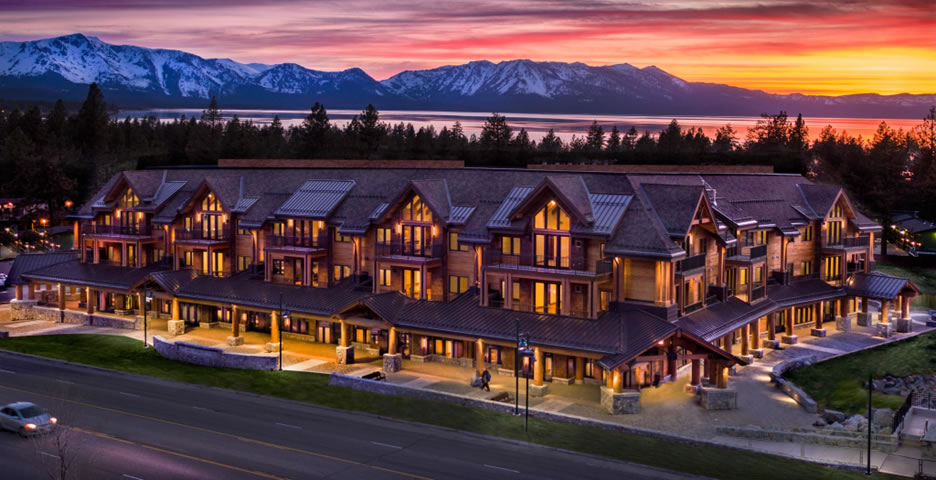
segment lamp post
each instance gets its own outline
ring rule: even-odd
[[[151,302],[153,298],[153,294],[151,289],[147,288],[144,291],[144,301],[142,306],[143,314],[144,339],[143,340],[144,344],[144,348],[148,348],[147,335],[147,305]]]
[[[279,360],[278,364],[279,366],[279,370],[282,371],[283,359],[283,338],[282,334],[284,325],[290,314],[288,310],[284,310],[283,294],[281,292],[280,295],[279,302],[280,306],[279,311],[280,313],[279,317],[280,317],[277,321],[279,325],[278,331],[279,337]]]
[[[873,381],[872,375],[869,373],[868,380],[868,414],[867,418],[868,424],[868,432],[867,455],[867,466],[866,475],[872,475],[871,464],[871,459],[872,433],[871,429],[872,419],[872,403]]]
[[[529,372],[534,366],[535,359],[533,346],[530,344],[528,334],[518,334],[518,339],[517,356],[523,356],[529,358],[529,367],[524,372],[526,384],[526,393],[525,422],[525,431],[528,431],[529,409]]]

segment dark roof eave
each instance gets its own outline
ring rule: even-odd
[[[620,248],[614,248],[606,245],[605,251],[606,253],[616,255],[663,259],[670,260],[678,260],[686,257],[686,252],[681,250],[678,252],[651,252],[643,250],[639,250]]]

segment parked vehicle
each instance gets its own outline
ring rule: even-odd
[[[0,426],[3,429],[13,431],[22,437],[51,432],[55,427],[57,423],[57,419],[49,414],[48,412],[34,404],[29,402],[15,402],[0,408]]]

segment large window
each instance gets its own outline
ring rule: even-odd
[[[449,275],[449,289],[450,293],[457,294],[465,293],[468,289],[468,276],[459,276]]]
[[[839,280],[841,273],[841,257],[835,256],[825,257],[824,270],[825,268],[825,278],[829,280]]]
[[[238,256],[237,266],[237,270],[240,272],[248,269],[252,262],[252,257],[248,256]]]
[[[520,237],[502,236],[502,251],[503,255],[520,255]]]
[[[543,266],[566,268],[570,267],[571,238],[566,235],[534,234],[535,244],[536,265]]]
[[[135,208],[139,203],[139,199],[132,189],[128,188],[120,198],[118,204],[121,209],[128,209]]]
[[[376,244],[381,245],[390,245],[392,238],[391,229],[387,228],[381,227],[376,229]]]
[[[430,243],[431,237],[430,227],[415,225],[403,225],[402,230],[403,254],[408,255],[423,256],[431,253]]]
[[[813,262],[810,260],[806,260],[801,262],[801,275],[809,275],[813,273]]]
[[[767,231],[762,230],[760,231],[751,231],[745,232],[745,245],[752,246],[762,245],[767,243]]]
[[[392,278],[392,270],[389,268],[380,268],[378,272],[378,280],[380,286],[391,286]]]
[[[534,282],[534,310],[539,313],[560,314],[561,290],[561,286],[559,283],[547,282]]]
[[[812,241],[813,239],[814,231],[814,227],[811,225],[807,225],[802,231],[802,241],[807,242]]]
[[[841,204],[836,204],[832,210],[830,217],[835,218],[844,218],[844,210]]]
[[[551,201],[534,215],[534,228],[541,230],[555,230],[568,231],[570,228],[570,221],[569,217],[558,205],[555,201]]]
[[[284,260],[280,259],[273,259],[272,262],[272,275],[284,275],[285,271],[284,264]]]
[[[345,265],[334,265],[333,270],[333,277],[335,281],[339,281],[350,276],[350,267]]]
[[[430,223],[432,222],[432,214],[428,207],[417,194],[412,199],[403,206],[401,212],[401,217],[403,221],[416,221]]]
[[[421,273],[419,269],[402,269],[403,281],[403,294],[411,298],[420,298],[422,289]]]
[[[222,211],[220,203],[216,197],[212,193],[208,193],[208,195],[203,198],[202,203],[202,211],[209,211],[218,212]]]
[[[832,245],[838,245],[841,241],[842,222],[836,221],[831,221],[827,223],[827,244]]]
[[[459,240],[459,234],[455,232],[449,232],[449,251],[468,251],[468,246],[460,243]]]

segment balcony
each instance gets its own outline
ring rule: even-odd
[[[440,264],[443,251],[443,245],[439,244],[433,245],[424,245],[417,248],[414,245],[394,243],[395,244],[378,244],[375,248],[375,256],[378,261],[406,264]]]
[[[533,304],[514,301],[510,309],[514,311],[553,315],[560,315],[560,308],[556,305],[535,307]],[[566,316],[581,318],[589,318],[587,309],[571,308]],[[494,308],[505,308],[505,299],[490,299],[487,306]],[[552,310],[557,313],[551,313],[547,310]]]
[[[266,235],[264,238],[264,248],[269,249],[301,250],[305,251],[320,250],[324,252],[328,246],[328,238],[325,232],[321,232],[317,237],[303,237],[276,235]]]
[[[613,264],[611,260],[605,259],[595,261],[595,265],[592,269],[584,258],[556,257],[548,257],[533,255],[528,253],[517,255],[506,255],[497,250],[486,250],[484,254],[484,264],[490,269],[506,269],[545,273],[568,274],[578,276],[597,276],[610,275],[613,270]]]
[[[699,254],[681,260],[676,263],[676,273],[685,275],[692,273],[699,273],[704,270],[706,262],[706,254]]]
[[[761,245],[753,246],[749,247],[745,246],[740,247],[736,245],[726,249],[726,260],[730,262],[743,263],[749,264],[764,261],[767,255],[767,247],[766,243]]]
[[[122,225],[106,225],[84,224],[81,228],[81,233],[85,235],[94,236],[117,237],[149,237],[153,234],[151,225],[145,224],[138,225],[134,224]]]
[[[822,248],[826,249],[841,250],[847,250],[868,249],[870,244],[870,235],[859,235],[857,236],[845,236],[835,240],[829,241],[827,238],[823,240]]]
[[[766,297],[766,286],[762,286],[756,287],[752,289],[751,298],[751,303],[761,299]]]
[[[222,244],[232,242],[233,236],[230,227],[223,227],[225,228],[202,230],[201,228],[188,230],[189,229],[174,229],[175,243],[198,244]]]

